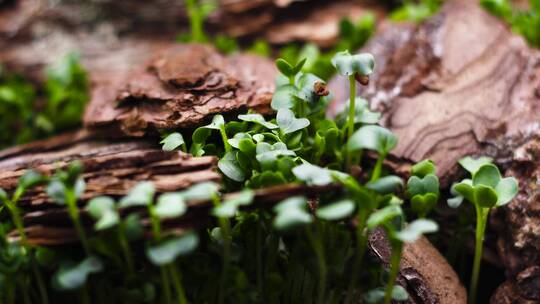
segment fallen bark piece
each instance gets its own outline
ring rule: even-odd
[[[76,242],[77,238],[67,209],[61,205],[56,208],[39,210],[26,213],[23,218],[25,229],[28,233],[28,240],[31,244],[40,245],[60,245]],[[336,185],[322,186],[308,186],[296,184],[288,184],[255,190],[254,197],[254,205],[245,207],[247,209],[256,206],[265,209],[270,209],[277,203],[292,196],[303,195],[313,198],[325,192],[337,189]],[[180,233],[188,229],[198,229],[206,227],[212,223],[211,211],[213,204],[209,201],[187,201],[188,211],[180,218],[167,219],[163,223],[166,233]],[[147,228],[150,238],[151,224],[145,208],[130,207],[120,211],[124,215],[134,212],[140,213],[143,226]],[[91,234],[93,221],[85,210],[79,209],[79,215],[82,222]],[[19,238],[18,232],[14,230],[9,235],[10,240],[14,241]],[[224,194],[224,200],[233,197],[239,193]],[[85,201],[92,196],[85,193],[82,200]],[[164,190],[157,187],[158,192],[165,192],[173,190]],[[118,192],[110,195],[117,197],[122,197]]]
[[[86,183],[86,189],[82,199],[86,200],[99,195],[107,195],[120,196],[125,195],[137,182],[149,180],[153,182],[159,191],[173,191],[185,188],[195,183],[206,181],[220,181],[220,175],[216,171],[217,158],[213,157],[196,157],[180,152],[165,152],[154,144],[141,140],[132,140],[111,142],[98,140],[89,138],[84,140],[74,135],[72,142],[58,140],[67,138],[60,136],[40,143],[36,143],[12,149],[13,153],[5,153],[0,159],[0,187],[8,191],[13,191],[17,185],[19,177],[30,168],[50,176],[58,169],[65,168],[71,161],[80,161],[85,169],[83,176]],[[48,207],[55,206],[45,193],[43,187],[37,187],[30,190],[21,199],[19,203],[26,208]],[[40,152],[39,145],[45,147]]]
[[[235,113],[249,109],[256,109],[263,112],[268,111],[274,86],[275,68],[269,60],[249,55],[236,55],[225,57],[209,46],[193,44],[187,45],[173,45],[156,54],[154,58],[146,62],[142,62],[130,71],[119,81],[101,81],[94,89],[84,119],[85,126],[94,130],[107,130],[104,135],[142,136],[146,134],[155,134],[159,131],[177,128],[192,127],[200,124],[216,114]],[[111,73],[110,77],[117,77]]]
[[[445,2],[441,12],[419,26],[386,24],[381,29],[362,51],[373,52],[377,65],[368,87],[359,87],[360,95],[366,96],[371,103],[371,107],[383,112],[382,123],[393,131],[400,139],[392,155],[402,161],[417,162],[430,157],[437,165],[439,174],[443,179],[443,184],[447,184],[451,173],[457,168],[456,161],[466,155],[487,153],[490,149],[499,149],[496,145],[500,140],[513,136],[526,137],[539,132],[540,109],[537,105],[540,82],[540,52],[527,46],[523,38],[511,33],[504,23],[481,8],[477,1],[454,0]],[[347,98],[348,88],[343,86],[343,78],[332,81],[330,91],[334,93],[338,104]]]
[[[419,304],[463,304],[467,303],[467,297],[465,289],[461,283],[456,273],[441,254],[425,237],[421,237],[419,240],[411,244],[405,244],[398,279],[398,283],[408,291],[409,299],[402,303]],[[384,230],[378,228],[371,233],[369,239],[369,248],[372,254],[380,260],[385,265],[389,265],[391,252],[391,248]]]

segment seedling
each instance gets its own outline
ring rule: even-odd
[[[460,182],[452,186],[452,192],[459,196],[449,201],[449,205],[455,207],[459,205],[464,198],[474,205],[476,213],[476,224],[475,253],[469,293],[469,303],[476,303],[477,287],[481,264],[484,235],[487,222],[491,209],[497,207],[502,206],[508,203],[514,198],[518,191],[518,185],[516,180],[512,177],[502,178],[498,168],[489,162],[489,158],[472,159],[468,157],[460,160],[460,164],[471,173],[472,179],[465,179]]]
[[[58,204],[67,206],[69,214],[77,232],[80,241],[87,255],[90,255],[90,247],[86,233],[80,221],[80,217],[77,202],[80,197],[83,193],[85,189],[85,184],[84,179],[80,176],[83,170],[82,163],[74,162],[68,166],[66,171],[57,171],[50,181],[47,187],[47,194]]]
[[[187,254],[194,250],[198,244],[198,238],[196,234],[192,232],[187,232],[178,237],[170,238],[164,240],[162,235],[161,220],[174,217],[178,217],[184,214],[186,210],[184,199],[181,193],[170,193],[164,194],[159,197],[156,205],[153,204],[155,189],[152,183],[148,182],[141,182],[134,187],[120,202],[119,207],[124,208],[135,206],[146,206],[149,214],[152,227],[153,239],[153,243],[148,244],[146,252],[149,259],[153,264],[160,267],[161,277],[163,288],[164,297],[169,303],[171,299],[170,289],[170,279],[172,281],[179,303],[187,303],[187,301],[181,279],[180,271],[174,262],[177,257]]]
[[[387,155],[397,144],[397,137],[392,132],[385,128],[375,125],[367,125],[369,126],[364,126],[357,130],[349,139],[347,143],[347,150],[349,155],[355,152],[360,151],[363,149],[369,149],[378,152],[379,156],[372,172],[370,181],[375,181],[380,177],[382,168],[383,162]]]
[[[421,236],[426,233],[436,232],[438,228],[437,224],[431,220],[421,219],[415,221],[411,223],[403,229],[401,229],[404,215],[400,206],[395,204],[391,204],[386,207],[377,211],[372,214],[367,221],[367,226],[370,230],[380,226],[386,231],[392,250],[390,261],[389,280],[387,285],[383,303],[388,304],[391,302],[394,291],[394,287],[395,281],[399,272],[399,267],[404,243],[413,243]]]
[[[436,206],[439,198],[439,181],[437,176],[435,175],[436,171],[435,165],[429,160],[425,160],[420,162],[412,167],[412,174],[407,183],[407,195],[411,202],[411,209],[421,218],[425,218],[428,213]]]
[[[11,198],[8,195],[4,190],[0,188],[0,203],[8,209],[11,215],[11,219],[19,234],[20,244],[10,244],[6,245],[8,254],[13,254],[17,258],[23,259],[21,258],[28,256],[30,261],[30,265],[37,283],[41,301],[46,304],[49,302],[46,288],[41,271],[32,255],[32,248],[26,244],[27,238],[24,227],[20,209],[17,204],[19,200],[27,190],[31,188],[46,182],[46,177],[32,170],[28,170],[20,177],[18,185]],[[2,209],[0,209],[1,214]]]
[[[129,275],[134,277],[135,271],[132,257],[132,253],[126,231],[126,222],[121,219],[120,216],[118,206],[112,198],[105,196],[97,197],[90,200],[85,208],[88,212],[96,221],[93,228],[97,231],[104,231],[116,227],[118,242],[122,251],[125,260]]]
[[[181,133],[177,132],[174,132],[164,137],[162,141],[159,143],[163,144],[162,149],[165,151],[171,151],[175,150],[179,148],[184,152],[186,152],[186,144],[183,137]]]
[[[361,84],[366,85],[369,80],[369,77],[373,72],[375,65],[373,55],[366,53],[351,55],[347,50],[336,54],[332,59],[332,63],[340,75],[348,77],[349,81],[350,94],[349,95],[349,114],[347,122],[347,138],[351,137],[354,131],[354,126],[356,110],[355,102],[356,100],[356,79],[358,79]]]
[[[277,214],[273,224],[275,228],[281,231],[285,231],[304,226],[308,240],[314,251],[317,258],[317,265],[319,274],[318,281],[318,290],[317,303],[322,304],[327,302],[326,295],[326,283],[327,269],[324,250],[319,228],[316,221],[314,225],[317,231],[316,235],[314,235],[312,229],[308,225],[314,222],[313,216],[306,211],[307,205],[307,200],[303,197],[292,197],[283,201],[274,207],[274,210]]]

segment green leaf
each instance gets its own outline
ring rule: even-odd
[[[375,66],[375,61],[373,55],[368,53],[364,53],[352,55],[347,51],[343,51],[335,54],[331,61],[334,66],[337,70],[339,74],[343,76],[347,76],[352,75],[357,73],[361,75],[371,75]]]
[[[407,243],[413,243],[420,238],[423,234],[435,232],[439,229],[437,223],[431,220],[423,219],[417,219],[408,225],[402,230],[397,233],[396,236],[400,241]]]
[[[490,164],[492,162],[492,158],[488,157],[480,157],[476,159],[472,158],[468,156],[463,158],[458,161],[461,166],[473,175],[484,165],[486,164]]]
[[[145,182],[140,182],[131,189],[126,196],[121,199],[119,204],[120,208],[124,208],[132,206],[143,206],[150,205],[153,200],[155,192],[155,188],[152,182],[144,181]]]
[[[370,230],[389,222],[396,217],[403,215],[402,208],[398,205],[390,205],[383,208],[372,213],[369,217],[367,222],[367,226]]]
[[[291,197],[281,202],[274,207],[274,211],[278,213],[275,218],[273,223],[274,227],[278,230],[289,230],[294,228],[312,223],[313,219],[311,215],[305,209],[307,205],[307,200],[303,197]]]
[[[421,178],[417,176],[411,176],[408,181],[407,186],[407,193],[410,198],[418,194],[422,194],[431,193],[438,195],[439,193],[439,181],[438,177],[430,173]]]
[[[260,114],[244,114],[242,115],[238,115],[238,119],[249,122],[255,123],[260,125],[268,129],[275,129],[279,128],[277,125],[270,122],[267,122],[264,117]]]
[[[293,74],[291,75],[295,75],[299,73],[306,62],[307,58],[305,58],[297,62],[292,71]]]
[[[154,265],[159,266],[168,264],[173,262],[180,256],[186,255],[192,252],[198,246],[199,240],[197,234],[194,232],[188,232],[179,237],[174,238],[163,241],[161,243],[147,248],[146,253],[149,259]]]
[[[222,115],[218,114],[213,117],[212,122],[208,125],[202,127],[209,129],[220,130],[222,126],[226,125],[225,124],[225,121]]]
[[[117,225],[119,221],[119,216],[116,210],[114,201],[112,198],[105,196],[101,196],[92,199],[89,201],[85,208],[93,218],[97,221],[94,226],[97,231],[105,230]]]
[[[377,112],[373,112],[369,109],[368,104],[366,100],[362,98],[357,96],[355,99],[355,119],[354,117],[355,124],[361,123],[366,124],[375,124],[379,122],[382,113]],[[336,118],[336,120],[340,125],[344,125],[347,120],[349,112],[349,102],[342,103],[342,108],[338,111],[339,113]]]
[[[280,108],[277,113],[276,120],[279,127],[283,134],[289,134],[307,127],[310,123],[309,119],[303,118],[296,118],[291,110],[286,108]]]
[[[228,152],[218,161],[218,167],[224,175],[233,180],[238,182],[242,182],[247,178],[239,163],[236,156],[238,152]]]
[[[155,210],[157,216],[161,219],[175,218],[183,215],[187,210],[187,206],[184,200],[184,196],[178,192],[174,192],[172,193],[166,193],[159,196]]]
[[[337,202],[326,205],[317,209],[316,213],[317,217],[326,220],[330,221],[339,220],[349,217],[354,212],[355,206],[354,202],[350,200],[346,199]]]
[[[496,205],[498,200],[498,198],[497,194],[493,188],[491,187],[480,184],[481,185],[478,185],[474,186],[474,199],[473,203],[477,204],[482,207],[486,208],[490,208]]]
[[[295,152],[289,150],[285,144],[281,142],[277,142],[272,145],[268,143],[264,142],[257,143],[256,152],[257,153],[256,158],[263,168],[271,167],[276,163],[278,156],[296,156]]]
[[[300,180],[304,182],[308,185],[314,185],[321,186],[326,185],[332,183],[333,179],[332,175],[330,170],[308,163],[305,163],[300,165],[293,168],[292,171],[295,176]]]
[[[508,203],[517,195],[518,191],[518,184],[516,179],[512,177],[507,177],[502,179],[496,187],[495,189],[498,197],[497,206],[501,206],[504,205]]]
[[[296,79],[296,84],[299,89],[298,93],[295,95],[300,99],[310,103],[317,102],[320,98],[320,96],[316,94],[315,89],[315,85],[317,82],[325,84],[324,80],[310,73],[301,73],[297,80]]]
[[[287,84],[278,87],[274,92],[272,99],[271,104],[272,109],[277,110],[282,109],[280,108],[285,108],[289,109],[294,107],[297,101],[296,95],[298,94],[298,89],[292,85]]]
[[[490,187],[495,188],[501,180],[501,175],[498,169],[495,165],[491,164],[485,164],[480,167],[473,175],[473,185],[484,185]]]
[[[349,152],[353,152],[362,149],[367,149],[376,151],[380,154],[385,155],[397,145],[397,138],[392,132],[385,128],[375,125],[368,125],[362,127],[355,132],[350,138],[347,144],[347,148]]]
[[[245,139],[251,139],[251,137],[249,134],[242,132],[238,132],[240,133],[236,133],[233,137],[228,139],[228,143],[233,147],[237,149],[239,149],[240,140]]]
[[[438,201],[438,195],[437,195],[433,193],[427,193],[423,194],[418,194],[414,195],[411,199],[411,207],[413,211],[417,214],[422,217],[426,216],[428,212],[432,210],[436,205]]]
[[[262,134],[256,134],[251,137],[255,140],[256,143],[262,142],[264,139],[264,135]]]
[[[475,204],[475,202],[474,189],[472,185],[472,181],[468,180],[464,180],[461,182],[456,184],[451,188],[456,192],[471,203]]]
[[[294,67],[288,62],[285,60],[281,58],[278,58],[275,62],[276,66],[280,72],[284,75],[288,77],[293,76],[295,75],[294,71]]]
[[[233,217],[236,213],[239,207],[248,205],[252,203],[254,196],[254,192],[251,190],[246,188],[239,194],[233,197],[226,200],[220,205],[214,208],[212,212],[213,215],[218,217],[229,218]]]
[[[69,262],[62,264],[58,270],[53,277],[53,285],[62,290],[72,290],[77,289],[83,286],[86,282],[89,275],[93,273],[97,273],[103,271],[103,264],[99,258],[95,256],[89,256],[82,261],[78,264],[70,263]]]
[[[160,143],[163,144],[162,149],[165,151],[172,151],[186,144],[185,143],[184,139],[181,133],[175,132],[174,132],[165,137]]]
[[[195,200],[200,200],[200,201],[212,199],[213,196],[218,194],[218,188],[219,188],[217,184],[213,182],[203,182],[194,185],[185,190],[180,192],[186,201]]]
[[[429,174],[431,174],[435,175],[436,171],[436,168],[434,164],[431,160],[427,159],[426,159],[412,166],[411,171],[412,174],[421,178]]]
[[[408,295],[407,291],[403,287],[399,285],[395,285],[393,288],[392,293],[392,299],[396,301],[405,301],[408,299]]]
[[[50,197],[58,204],[65,204],[65,194],[66,188],[63,182],[59,181],[61,180],[53,179],[55,180],[50,181],[47,187],[46,191],[49,197]]]
[[[39,173],[33,170],[27,170],[19,179],[19,187],[23,187],[25,189],[30,188],[46,181],[46,177]]]
[[[402,179],[397,176],[389,175],[391,176],[387,176],[377,179],[378,180],[368,182],[366,185],[367,188],[375,191],[380,194],[389,194],[394,192],[399,188],[403,186],[403,182]]]
[[[128,240],[133,241],[139,240],[143,235],[144,231],[140,220],[140,215],[136,213],[132,213],[127,216],[124,221],[125,233],[126,236]]]
[[[1,203],[5,203],[9,198],[8,199],[8,194],[6,193],[4,189],[0,188],[0,201]]]

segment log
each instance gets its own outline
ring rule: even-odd
[[[540,125],[538,121],[540,114],[540,52],[527,46],[523,38],[512,33],[505,24],[482,9],[476,1],[450,0],[445,2],[441,12],[422,24],[384,24],[363,50],[374,53],[377,62],[376,71],[367,87],[361,87],[358,92],[371,101],[371,107],[383,113],[382,123],[398,135],[399,141],[390,158],[394,167],[406,166],[430,157],[436,163],[442,186],[448,186],[464,174],[458,169],[457,161],[467,155],[487,155],[492,157],[508,176],[515,176],[520,182],[520,193],[514,201],[492,213],[488,233],[494,237],[488,237],[486,246],[496,250],[498,257],[490,259],[498,266],[504,265],[507,281],[492,297],[491,303],[526,303],[540,300],[536,291],[540,289],[540,283],[536,268],[540,263],[540,216],[538,210],[539,195],[538,184],[540,153],[539,145]],[[348,87],[344,78],[331,80],[330,89],[336,96],[333,108],[334,113],[347,97]],[[502,290],[515,291],[508,294]],[[488,240],[497,239],[496,244]]]

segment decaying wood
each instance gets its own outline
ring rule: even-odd
[[[511,152],[511,165],[507,174],[518,178],[520,191],[516,199],[503,208],[498,208],[492,219],[492,226],[497,233],[497,248],[505,269],[508,279],[492,297],[492,303],[496,304],[503,303],[540,303],[540,135],[524,142],[516,142],[508,141],[505,153],[500,157],[508,160],[506,153]]]
[[[419,240],[412,244],[405,244],[398,279],[398,283],[407,290],[410,296],[408,300],[400,303],[415,304],[463,304],[467,303],[467,297],[465,289],[461,283],[456,273],[439,252],[425,237],[421,237]],[[369,243],[370,253],[388,267],[391,253],[391,248],[385,233],[383,229],[376,229],[370,234]]]
[[[486,153],[509,137],[526,137],[537,132],[540,127],[537,122],[540,112],[538,105],[540,80],[540,52],[529,48],[521,37],[513,34],[502,22],[485,11],[475,1],[455,0],[446,2],[441,12],[420,26],[385,24],[363,50],[374,53],[377,63],[376,71],[368,88],[360,87],[361,93],[371,101],[371,107],[383,111],[383,123],[399,137],[398,147],[392,152],[396,158],[416,162],[429,157],[435,161],[439,169],[439,175],[446,178],[456,166],[456,160],[466,155]],[[334,83],[332,92],[337,96],[336,100],[345,100],[348,90]],[[338,83],[346,83],[340,78]]]
[[[498,236],[497,246],[487,243],[488,247],[496,247],[505,268],[508,281],[492,298],[492,303],[509,303],[502,299],[510,298],[512,303],[528,303],[522,301],[539,301],[540,281],[535,267],[540,266],[540,230],[538,172],[540,161],[538,138],[540,132],[540,52],[527,46],[523,38],[511,33],[504,23],[483,10],[476,1],[446,0],[442,11],[421,25],[384,25],[363,50],[374,53],[377,62],[376,71],[367,88],[361,87],[361,94],[369,98],[372,107],[383,112],[383,123],[399,137],[398,147],[393,151],[392,159],[399,164],[417,162],[426,158],[434,159],[444,187],[458,179],[457,160],[467,155],[486,155],[494,157],[496,163],[520,181],[520,195],[506,207],[498,208],[489,225]],[[346,98],[349,88],[341,86],[343,79],[336,79],[331,86],[338,102]],[[506,295],[500,290],[515,290],[514,296]]]
[[[0,159],[0,187],[8,191],[14,190],[17,184],[18,179],[28,169],[33,169],[49,176],[53,174],[55,170],[64,168],[71,162],[76,160],[81,162],[85,169],[83,176],[87,185],[83,196],[84,200],[100,195],[122,196],[138,182],[145,180],[152,181],[159,191],[173,191],[185,188],[195,183],[206,181],[220,181],[220,176],[216,171],[216,157],[195,157],[179,152],[164,152],[151,141],[130,140],[111,142],[92,139],[81,139],[75,135],[73,142],[67,141],[64,135],[41,143],[44,147],[42,151],[36,148],[36,144],[31,144],[25,147],[15,149],[10,153],[4,152]],[[54,205],[44,192],[42,187],[36,187],[21,198],[20,204],[28,209],[37,208],[46,208]]]
[[[230,57],[223,56],[209,46],[190,44],[188,45],[173,45],[154,54],[153,58],[134,65],[132,69],[123,75],[112,74],[98,83],[92,91],[92,98],[87,108],[84,119],[85,127],[92,129],[99,129],[103,135],[119,134],[133,136],[141,136],[147,134],[154,134],[158,131],[198,125],[216,114],[238,113],[249,108],[261,112],[268,111],[274,86],[274,77],[277,72],[270,60],[250,55],[234,55]]]
[[[272,44],[284,44],[297,41],[307,41],[312,42],[321,47],[331,47],[336,43],[339,37],[339,23],[342,19],[347,18],[354,22],[369,13],[374,13],[377,19],[382,19],[385,14],[384,8],[378,3],[369,4],[361,1],[328,1],[315,5],[305,5],[306,7],[297,10],[296,14],[290,14],[279,22],[273,22],[271,26],[265,27],[264,38]]]
[[[56,208],[32,211],[25,214],[23,219],[29,243],[36,245],[62,245],[77,242],[78,239],[71,222],[68,211],[64,206]],[[288,184],[255,190],[254,197],[254,205],[243,208],[259,207],[265,209],[270,209],[277,203],[289,197],[302,195],[313,198],[324,192],[337,190],[337,186],[308,186],[296,184]],[[163,223],[166,233],[180,233],[188,229],[198,229],[206,227],[212,223],[212,219],[209,215],[213,206],[212,201],[187,201],[188,211],[180,218],[167,219]],[[145,209],[138,207],[130,207],[119,211],[124,216],[135,212],[141,215],[141,224],[146,228],[149,238],[151,231],[151,224]],[[87,212],[80,208],[79,217],[89,233],[93,233],[92,225],[93,221]],[[18,232],[13,230],[8,237],[12,240],[17,240],[19,236]],[[240,193],[230,193],[224,195],[223,200],[228,200]],[[185,187],[178,187],[178,189],[169,189],[165,190],[157,188],[158,192],[180,190]],[[88,201],[83,197],[82,201]]]

